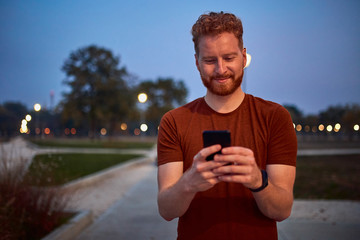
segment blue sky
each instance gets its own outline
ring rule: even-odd
[[[360,1],[343,0],[291,1],[231,1],[227,0],[219,1],[170,1],[138,1],[62,0],[52,1],[38,0],[16,1],[0,0],[0,103],[7,101],[21,101],[30,107],[37,102],[50,107],[50,90],[55,92],[55,105],[62,98],[61,93],[67,90],[62,83],[66,75],[60,69],[71,51],[93,44],[109,49],[121,58],[121,65],[140,80],[155,80],[159,77],[169,77],[184,81],[189,90],[188,102],[204,95],[205,91],[195,66],[193,45],[190,30],[198,16],[208,11],[221,11],[232,12],[242,19],[244,27],[244,45],[252,56],[252,61],[246,73],[246,92],[282,104],[294,104],[306,114],[317,113],[331,105],[351,103],[360,103]]]

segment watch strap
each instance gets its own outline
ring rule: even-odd
[[[253,189],[250,188],[251,191],[254,192],[258,192],[262,190],[268,186],[268,176],[266,171],[265,170],[261,170],[262,178],[262,184],[259,188]]]

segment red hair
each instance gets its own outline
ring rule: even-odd
[[[233,14],[229,13],[225,13],[221,11],[220,13],[212,12],[208,13],[210,14],[205,14],[201,15],[193,26],[191,31],[193,38],[194,46],[196,54],[198,55],[198,46],[199,40],[202,36],[211,35],[216,35],[225,32],[233,33],[239,41],[239,46],[242,50],[243,46],[243,38],[242,40],[243,32],[243,28],[241,20]]]

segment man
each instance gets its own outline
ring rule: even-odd
[[[246,60],[246,50],[243,46],[242,36],[243,30],[241,20],[232,14],[211,12],[200,16],[192,28],[196,65],[207,91],[205,96],[165,114],[160,124],[158,140],[158,204],[160,215],[168,221],[178,217],[178,239],[277,239],[276,221],[282,221],[290,215],[293,202],[293,187],[295,176],[296,155],[297,147],[296,137],[291,118],[286,109],[279,105],[244,93],[241,86]],[[203,148],[202,135],[203,130],[230,130],[232,146],[222,149],[219,144]],[[206,161],[207,156],[221,149],[221,154],[216,154],[213,161]]]

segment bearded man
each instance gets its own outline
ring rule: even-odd
[[[158,142],[158,206],[161,217],[169,221],[178,217],[178,240],[205,239],[248,239],[277,239],[276,221],[282,221],[290,215],[293,202],[293,188],[296,170],[297,140],[290,115],[285,108],[278,104],[244,93],[241,86],[246,60],[246,50],[243,46],[243,29],[241,20],[232,14],[211,12],[200,16],[192,28],[196,65],[203,83],[207,90],[206,95],[176,109],[170,111],[163,116],[159,129]],[[203,148],[202,132],[206,130],[226,130],[231,132],[231,146],[223,148],[218,144]],[[205,161],[208,156],[219,151],[212,161]]]

